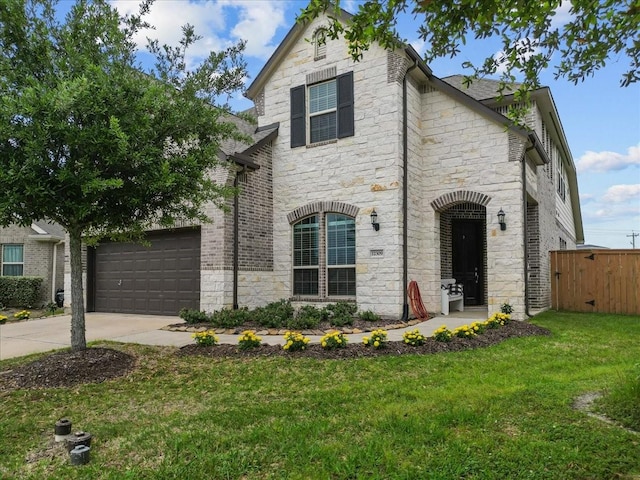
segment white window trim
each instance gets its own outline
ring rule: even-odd
[[[14,243],[2,244],[0,254],[1,258],[0,269],[0,276],[4,276],[4,265],[22,265],[22,274],[19,276],[24,276],[24,244]],[[20,246],[22,249],[22,262],[6,262],[4,258],[5,256],[5,246]]]

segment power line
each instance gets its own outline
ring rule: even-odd
[[[632,234],[628,235],[625,236],[630,237],[632,238],[631,245],[632,243],[632,248],[635,249],[635,237],[639,236],[640,234],[640,233],[635,233],[632,229]]]

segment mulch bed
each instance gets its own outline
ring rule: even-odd
[[[212,346],[202,346],[191,344],[180,348],[178,355],[184,356],[193,355],[212,357],[232,358],[263,357],[282,357],[328,359],[344,359],[385,356],[394,356],[406,354],[416,354],[420,355],[459,351],[490,346],[511,338],[538,335],[550,335],[549,331],[543,328],[527,322],[515,321],[496,329],[489,329],[474,338],[452,338],[450,342],[439,342],[430,337],[426,341],[424,345],[415,347],[399,341],[387,342],[384,348],[375,349],[360,343],[352,343],[343,348],[328,350],[323,349],[319,344],[309,344],[305,350],[292,352],[283,350],[282,346],[274,345],[264,345],[248,350],[239,350],[236,345],[223,344]]]
[[[491,346],[510,338],[540,335],[551,335],[548,330],[527,322],[515,321],[499,328],[487,330],[482,334],[470,339],[454,338],[449,342],[438,342],[428,337],[424,345],[417,347],[409,346],[401,342],[388,342],[383,349],[374,349],[359,343],[348,344],[346,348],[325,350],[318,344],[310,344],[304,351],[287,352],[280,346],[262,345],[254,349],[243,351],[238,350],[237,346],[224,344],[205,348],[194,344],[181,347],[176,354],[180,356],[200,356],[222,358],[279,357],[326,359],[346,359],[376,357],[388,355],[395,356],[406,354],[416,354],[420,355],[458,351]],[[135,357],[115,349],[95,347],[76,352],[64,351],[44,356],[32,362],[0,372],[0,391],[9,391],[18,389],[68,387],[90,383],[98,383],[126,375],[134,369],[136,361]]]

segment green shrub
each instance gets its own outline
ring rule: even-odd
[[[366,310],[359,313],[359,317],[361,320],[366,321],[375,322],[380,320],[380,316],[374,312],[370,310]]]
[[[40,300],[43,278],[39,277],[16,277],[8,276],[6,277],[0,277],[0,304],[9,307],[13,307],[32,308],[37,305]]]
[[[503,303],[501,306],[501,313],[506,314],[510,314],[514,311],[513,310],[512,306],[508,303]]]
[[[204,323],[209,322],[209,318],[206,312],[194,309],[182,308],[179,313],[179,317],[189,324]]]
[[[280,328],[285,326],[293,317],[294,313],[294,309],[289,300],[282,300],[270,303],[264,307],[256,308],[252,313],[252,318],[260,325],[267,328]]]
[[[287,327],[292,330],[300,330],[317,328],[324,315],[322,311],[311,305],[301,306],[295,317],[287,322]]]
[[[299,332],[286,331],[284,336],[285,344],[283,345],[283,349],[289,351],[296,351],[305,350],[310,341],[310,339]]]
[[[387,331],[380,329],[378,329],[371,332],[370,336],[366,336],[362,338],[364,346],[375,348],[375,349],[384,348],[387,341]]]
[[[246,307],[235,310],[229,309],[224,309],[214,312],[209,316],[209,320],[214,327],[221,328],[234,328],[243,325],[249,318],[249,313]]]
[[[351,302],[341,301],[326,306],[325,309],[329,314],[329,321],[332,326],[341,327],[353,324],[353,317],[357,311],[357,304]]]
[[[195,339],[194,340],[198,346],[212,346],[218,343],[219,339],[212,330],[207,330],[209,331],[204,331],[195,333],[191,336]]]
[[[261,344],[262,337],[256,335],[255,331],[251,330],[244,330],[238,339],[238,350],[247,350],[259,347]]]
[[[322,337],[320,341],[322,348],[328,350],[340,348],[344,348],[347,346],[348,340],[346,335],[339,331],[333,331],[326,334]]]
[[[404,343],[413,346],[418,346],[423,345],[426,341],[426,337],[417,329],[410,331],[406,331],[403,335],[403,339]]]
[[[437,329],[433,332],[433,337],[436,341],[443,342],[449,342],[453,336],[452,332],[448,329],[446,325],[443,325]]]

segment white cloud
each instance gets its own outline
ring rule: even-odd
[[[285,17],[286,3],[278,0],[221,0],[219,4],[224,7],[237,9],[239,22],[231,30],[232,36],[237,40],[247,40],[247,45],[245,51],[246,55],[253,56],[264,60],[268,59],[277,46],[273,42],[276,31],[279,27],[288,26]]]
[[[621,170],[628,167],[635,166],[640,166],[640,145],[629,147],[626,155],[615,152],[606,151],[600,152],[588,151],[576,162],[577,172],[605,172],[615,170]]]
[[[560,27],[565,24],[572,20],[574,16],[570,14],[570,10],[572,5],[570,1],[566,0],[563,0],[560,6],[556,9],[556,13],[552,20],[552,27]]]
[[[640,200],[640,184],[623,184],[621,185],[614,185],[608,188],[602,198],[603,202],[620,203],[630,201],[636,199]],[[640,202],[637,207],[640,211]]]
[[[146,38],[157,39],[161,45],[177,46],[182,36],[182,26],[189,24],[194,26],[195,33],[203,38],[191,46],[187,53],[187,62],[192,63],[198,59],[208,56],[212,50],[217,51],[221,50],[232,42],[224,36],[226,27],[224,13],[221,6],[216,2],[211,0],[195,3],[172,0],[163,0],[152,5],[150,11],[144,18],[149,23],[154,26],[156,30],[145,30],[138,33],[134,39],[141,50],[145,49],[147,42]],[[122,14],[137,13],[139,3],[128,0],[112,0],[110,4]]]
[[[580,193],[579,195],[581,204],[582,203],[587,203],[595,200],[596,199],[596,195],[595,194],[585,193]]]

